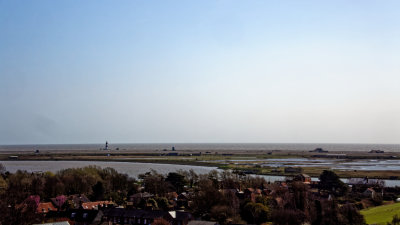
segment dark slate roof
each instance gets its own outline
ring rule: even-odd
[[[192,214],[188,212],[176,211],[176,220],[188,220],[192,219]]]
[[[216,222],[208,221],[203,221],[191,220],[193,221],[189,221],[188,225],[213,225],[217,224]]]
[[[104,209],[103,212],[104,216],[111,217],[109,216],[116,217],[120,217],[124,214],[125,210],[126,209],[120,208],[111,208],[107,209]]]
[[[116,217],[141,218],[154,219],[158,218],[162,218],[166,216],[171,218],[172,219],[171,215],[167,212],[165,211],[158,211],[160,210],[152,211],[136,209],[113,208],[112,208],[108,209],[103,209],[104,216],[111,217]]]
[[[165,215],[169,215],[169,216],[171,215],[167,212],[163,211],[158,211],[159,210],[155,211],[146,211],[146,212],[143,217],[146,218],[153,218],[151,219],[161,218],[165,216]]]
[[[103,213],[102,211],[92,210],[76,209],[72,209],[74,210],[69,210],[67,213],[68,217],[73,221],[80,222],[87,222],[92,223],[96,218],[102,218],[100,217],[104,214]]]
[[[137,193],[130,196],[130,198],[147,198],[154,197],[154,195],[147,192],[143,192],[145,193]]]
[[[125,210],[125,212],[124,216],[127,217],[134,218],[143,217],[143,216],[145,213],[145,211],[143,210],[136,209],[134,210]]]

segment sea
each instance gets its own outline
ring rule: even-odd
[[[130,150],[150,151],[159,150],[170,149],[181,150],[206,151],[255,151],[291,150],[304,151],[313,150],[317,148],[322,148],[328,151],[342,152],[351,151],[361,151],[359,152],[374,150],[381,150],[387,152],[400,152],[400,144],[354,144],[310,143],[115,143],[109,142],[109,149]],[[66,151],[99,150],[104,148],[105,142],[101,144],[49,144],[27,145],[0,145],[0,151],[33,151],[37,149],[47,151],[55,151],[57,150]]]

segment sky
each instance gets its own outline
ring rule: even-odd
[[[216,0],[188,1],[163,0],[157,1],[114,1],[40,0],[36,1],[0,0],[0,144],[49,144],[102,143],[106,140],[115,143],[238,143],[400,143],[400,1],[371,1],[367,0],[341,1],[263,1]]]

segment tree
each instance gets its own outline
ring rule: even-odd
[[[158,206],[159,209],[166,211],[169,209],[169,203],[167,198],[163,197],[160,197],[156,198],[156,199]]]
[[[354,206],[355,205],[349,204],[345,204],[340,208],[340,212],[342,216],[342,224],[355,225],[365,225],[366,223],[364,218]]]
[[[392,218],[392,219],[391,223],[388,223],[388,225],[400,225],[400,219],[398,215],[399,214],[395,214]]]
[[[6,194],[1,197],[2,201],[0,201],[0,224],[7,225],[26,225],[40,222],[40,215],[36,212],[39,199],[38,196],[32,196],[27,198],[20,203],[16,204],[15,199],[10,196]]]
[[[192,206],[193,211],[194,215],[202,217],[206,219],[210,219],[209,216],[210,211],[214,205],[223,205],[226,203],[226,199],[225,199],[223,194],[216,189],[212,181],[207,178],[203,178],[199,180],[198,185],[196,191],[192,200],[193,201]]]
[[[249,223],[254,224],[260,224],[268,221],[270,214],[268,207],[260,203],[249,202],[243,207],[242,214],[242,218]]]
[[[165,181],[170,183],[171,184],[172,184],[175,189],[177,193],[179,193],[183,192],[183,190],[185,183],[185,178],[182,174],[172,172],[168,174],[167,177]]]
[[[240,181],[237,176],[238,175],[231,173],[233,172],[226,171],[224,171],[220,173],[220,184],[222,189],[239,189],[240,187]]]
[[[192,188],[194,184],[198,182],[198,179],[199,177],[192,168],[191,170],[190,168],[188,178],[191,189]]]
[[[213,182],[212,183],[214,187],[214,188],[218,189],[220,188],[219,183],[219,174],[217,170],[213,170],[208,173],[208,179]]]
[[[2,164],[0,162],[0,175],[1,175],[5,174],[7,170],[6,171],[6,167]]]
[[[45,175],[44,189],[45,197],[47,198],[51,198],[55,196],[60,195],[65,193],[65,188],[64,183],[60,180],[58,176],[51,175],[47,175],[46,177]]]
[[[150,204],[152,208],[157,209],[158,207],[157,201],[155,199],[151,198],[150,197],[147,201],[147,203],[149,206]]]
[[[44,179],[42,177],[38,176],[34,176],[32,179],[31,184],[31,189],[30,194],[37,195],[44,197]]]
[[[274,210],[272,214],[272,220],[274,225],[300,225],[305,224],[304,222],[306,219],[304,214],[302,211],[294,209],[282,209],[278,210]]]
[[[293,197],[294,203],[294,207],[308,214],[309,202],[309,198],[308,194],[309,194],[308,190],[308,186],[304,184],[301,182],[294,182],[292,185]]]
[[[216,205],[212,207],[210,211],[210,216],[217,221],[218,221],[219,224],[224,225],[228,223],[230,221],[227,221],[235,216],[235,214],[234,209],[227,205]]]
[[[0,194],[4,193],[6,190],[8,186],[7,182],[6,181],[3,177],[4,176],[0,175]]]
[[[337,196],[341,196],[345,194],[348,190],[347,185],[342,182],[337,174],[332,171],[328,170],[324,170],[321,174],[319,178],[320,182],[319,183],[319,188],[320,190],[324,190],[328,192]]]
[[[59,195],[61,196],[57,196],[56,199],[56,207],[59,209],[57,210],[61,210],[62,206],[63,206],[67,199],[67,197],[63,195]]]
[[[341,225],[341,217],[340,213],[339,208],[336,201],[334,200],[330,200],[332,201],[324,201],[322,214],[323,214],[321,225]]]
[[[92,196],[93,200],[103,200],[104,198],[105,191],[103,185],[104,184],[100,181],[98,181],[92,188],[93,194]]]
[[[143,183],[144,189],[145,191],[159,196],[164,196],[167,192],[167,188],[168,186],[163,175],[160,174],[153,170],[152,171],[144,174],[139,175],[140,178],[143,179]]]

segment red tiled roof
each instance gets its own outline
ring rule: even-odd
[[[114,204],[110,201],[98,201],[94,202],[90,202],[82,203],[83,210],[84,209],[97,209],[97,208],[99,205],[102,206],[110,204]]]
[[[250,192],[254,192],[254,189],[252,188],[247,188],[246,190]]]
[[[37,212],[42,213],[46,213],[50,211],[57,211],[57,207],[56,209],[53,204],[51,202],[48,202],[44,203],[39,203],[37,208]]]

